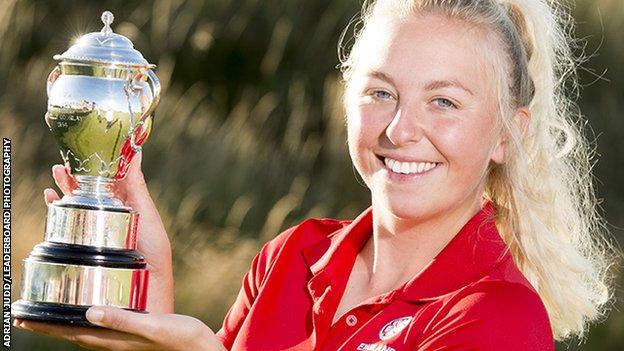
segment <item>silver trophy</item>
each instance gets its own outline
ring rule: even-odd
[[[113,14],[107,11],[102,14],[103,29],[83,36],[62,55],[55,55],[54,59],[60,61],[47,79],[48,109],[45,118],[60,147],[62,158],[69,165],[79,187],[71,194],[49,205],[43,243],[36,245],[29,257],[24,260],[21,298],[12,305],[12,315],[18,318],[89,325],[84,314],[90,305],[106,305],[139,311],[145,311],[147,298],[148,272],[143,257],[136,251],[138,214],[113,195],[112,184],[125,176],[131,160],[139,151],[151,132],[153,113],[159,101],[160,84],[152,69],[156,66],[148,63],[128,38],[113,32],[110,26],[113,21]]]

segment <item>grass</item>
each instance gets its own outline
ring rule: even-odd
[[[54,66],[52,56],[65,50],[74,35],[101,29],[99,18],[103,9],[110,9],[117,16],[112,29],[129,37],[149,61],[155,63],[164,90],[151,137],[146,143],[143,168],[151,191],[172,241],[176,282],[176,311],[200,318],[216,331],[239,289],[242,276],[262,244],[286,228],[308,217],[352,218],[369,204],[367,190],[358,182],[348,156],[335,48],[339,34],[360,5],[349,1],[261,1],[253,0],[108,1],[105,8],[98,2],[7,0],[0,2],[0,83],[0,114],[2,134],[13,139],[13,243],[14,297],[18,296],[20,262],[43,237],[45,210],[41,190],[53,185],[49,170],[52,164],[60,162],[58,147],[42,119],[46,109],[45,79]],[[610,127],[622,109],[622,75],[615,69],[613,86],[600,82],[587,89],[587,97],[600,96],[604,104],[583,101],[583,110],[592,112],[592,124],[604,132],[607,144],[599,144],[607,161],[619,162],[620,153],[610,152],[608,144],[622,148],[621,133]],[[624,343],[624,315],[616,308],[606,322],[594,328],[583,350],[615,350]],[[623,227],[621,211],[624,207],[624,191],[620,183],[622,166],[602,167],[598,178],[606,180],[599,189],[604,193],[610,222]],[[600,51],[612,55],[598,61],[598,68],[614,64],[622,51],[621,41],[611,39],[621,31],[613,16],[624,17],[618,1],[601,1],[603,11],[611,21],[606,27],[608,37]],[[78,350],[74,346],[16,330],[14,337],[15,350]],[[589,33],[600,32],[599,18],[587,3],[577,9]]]

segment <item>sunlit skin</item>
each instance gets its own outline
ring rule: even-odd
[[[355,167],[371,191],[373,211],[373,240],[369,240],[358,257],[345,295],[334,320],[365,298],[391,290],[415,275],[437,254],[481,207],[488,167],[491,162],[503,163],[508,142],[498,125],[498,102],[495,84],[487,69],[489,63],[484,56],[487,31],[459,21],[432,15],[401,21],[391,20],[381,21],[368,32],[346,94],[349,151]],[[437,163],[436,167],[419,175],[398,174],[384,166],[383,157],[404,161]],[[530,116],[527,108],[519,108],[513,119],[523,131]]]
[[[357,257],[347,288],[336,313],[334,320],[369,296],[387,292],[417,274],[452,238],[467,221],[480,209],[488,164],[504,162],[508,142],[497,126],[498,103],[492,77],[488,75],[488,63],[484,57],[486,34],[484,30],[438,16],[412,17],[403,23],[393,20],[383,21],[370,37],[364,38],[365,44],[346,93],[349,151],[356,168],[371,190],[373,210],[373,235]],[[96,323],[108,329],[78,328],[16,320],[16,324],[20,327],[79,343],[93,349],[128,350],[224,350],[209,328],[195,318],[171,314],[172,287],[161,289],[156,306],[164,306],[159,313],[139,314],[108,307],[104,309],[104,319]],[[164,231],[148,193],[136,161],[127,174],[135,183],[123,183],[116,191],[133,199],[138,204],[148,204],[143,208],[149,216],[142,218],[144,232]],[[402,161],[436,162],[437,167],[420,175],[395,174],[384,166],[383,156]],[[74,185],[69,174],[56,166],[53,176],[63,192],[68,193]],[[531,118],[526,108],[517,108],[513,119],[522,132]],[[47,203],[59,197],[49,188],[45,194]],[[159,249],[145,255],[157,261]],[[168,273],[163,275],[163,281],[169,280]]]

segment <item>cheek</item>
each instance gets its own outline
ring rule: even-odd
[[[437,139],[433,141],[448,163],[450,172],[459,177],[473,178],[481,175],[489,162],[490,155],[492,147],[492,129],[488,127],[489,122],[475,119],[473,124],[468,120],[444,119],[439,119],[433,125],[433,131],[432,135]]]
[[[353,164],[364,181],[369,185],[370,178],[378,166],[378,160],[374,153],[378,148],[380,138],[384,132],[386,127],[384,123],[384,113],[374,106],[366,105],[362,105],[347,110],[347,126],[348,148]]]
[[[384,132],[386,125],[384,122],[386,113],[373,106],[364,105],[362,106],[355,106],[347,110],[347,127],[349,146],[354,149],[369,148],[376,146],[378,144],[379,138]]]
[[[365,173],[361,166],[365,164],[363,157],[363,154],[370,142],[370,136],[368,136],[369,132],[365,126],[367,125],[359,114],[350,113],[347,118],[347,131],[348,147],[351,158],[354,165],[360,174],[364,177]]]
[[[352,113],[347,113],[347,138],[349,150],[351,157],[355,159],[356,151],[361,143],[362,135],[362,119]]]

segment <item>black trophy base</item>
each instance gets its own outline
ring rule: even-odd
[[[92,327],[96,327],[87,320],[86,316],[86,312],[90,306],[76,306],[61,304],[34,302],[23,300],[18,300],[12,304],[12,308],[11,313],[14,318],[41,322],[54,323]]]

